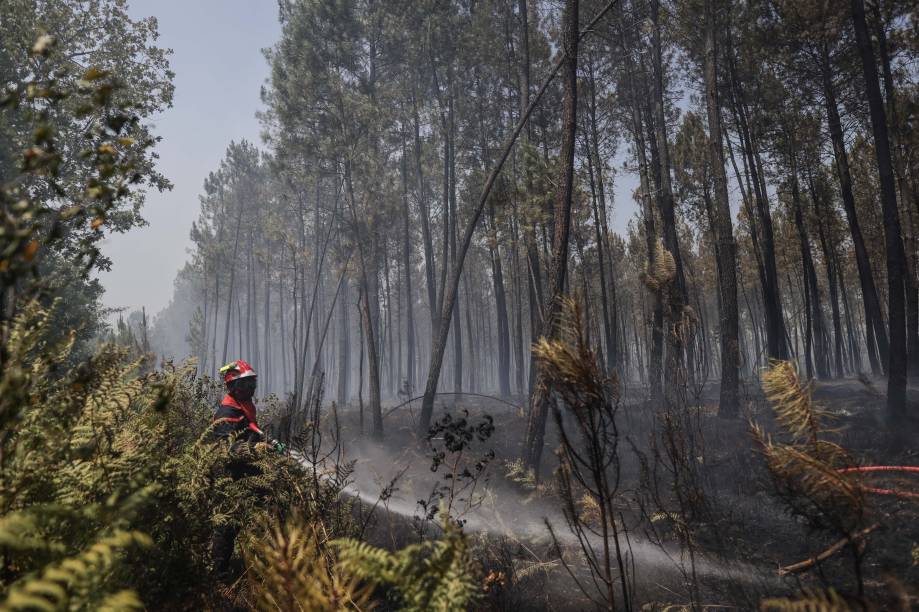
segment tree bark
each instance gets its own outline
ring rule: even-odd
[[[719,414],[726,417],[736,417],[738,413],[739,365],[739,330],[736,275],[736,251],[728,196],[717,80],[717,27],[714,0],[705,0],[704,8],[705,26],[704,77],[706,104],[709,127],[709,161],[714,174],[716,219],[715,224],[718,249],[718,272],[720,303],[721,377]]]
[[[878,296],[863,236],[855,207],[855,202],[849,165],[835,93],[828,50],[824,45],[821,60],[821,72],[825,103],[837,174],[844,208],[852,239],[862,292],[866,327],[870,325],[883,355],[889,351],[887,332],[884,325]],[[868,342],[867,351],[872,370],[877,376],[882,370],[875,346],[872,342]]]
[[[578,33],[578,0],[566,0],[562,22],[562,45],[564,56],[564,92],[561,152],[559,162],[559,182],[554,204],[553,227],[553,250],[549,276],[551,284],[551,293],[544,307],[544,335],[550,338],[558,337],[563,292],[566,278],[574,176],[574,156],[577,121],[577,71]],[[538,475],[543,447],[550,389],[544,374],[538,367],[522,455],[525,465]]]
[[[905,256],[897,205],[896,190],[886,117],[871,40],[868,34],[863,0],[851,0],[852,18],[857,44],[861,57],[875,145],[875,151],[880,179],[887,266],[888,297],[889,349],[887,356],[888,371],[887,404],[888,417],[892,425],[900,422],[905,418],[907,370],[905,306],[904,301],[905,280],[904,267]]]
[[[476,227],[496,181],[512,149],[533,111],[567,58],[563,52],[557,60],[535,95],[521,116],[514,130],[507,139],[492,171],[486,180],[481,194],[467,222],[450,280],[445,289],[440,316],[445,319],[452,315],[464,262]],[[439,328],[433,338],[430,364],[418,427],[418,433],[422,436],[427,435],[431,417],[449,331],[445,324]],[[610,0],[578,36],[583,36],[593,28],[612,7],[617,0]]]
[[[659,198],[664,246],[674,258],[676,274],[673,284],[667,288],[666,312],[667,326],[665,334],[668,343],[667,366],[664,371],[664,388],[670,396],[671,403],[677,401],[675,395],[685,388],[691,368],[691,353],[686,353],[686,341],[691,335],[683,310],[689,303],[678,236],[673,190],[670,176],[671,166],[664,103],[664,68],[662,58],[662,50],[659,0],[651,0],[652,44],[652,66],[654,133],[658,160],[657,175],[659,179]],[[686,357],[690,358],[688,365]]]
[[[810,247],[810,239],[804,217],[797,172],[796,153],[793,142],[790,153],[790,165],[792,188],[792,204],[794,208],[793,214],[798,236],[806,290],[805,294],[809,308],[808,343],[813,340],[813,352],[817,377],[823,379],[830,378],[828,358],[829,350],[826,344],[826,327],[823,315],[821,294]],[[812,345],[808,344],[809,350]]]
[[[813,178],[809,176],[809,187],[816,213],[818,236],[825,266],[830,298],[833,325],[834,345],[834,356],[835,378],[841,378],[845,375],[844,358],[844,343],[842,331],[837,282],[836,276],[824,225],[823,217],[825,213],[820,199],[813,184]]]

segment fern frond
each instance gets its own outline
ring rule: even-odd
[[[825,417],[827,413],[817,410],[813,405],[810,386],[801,382],[796,366],[791,361],[773,361],[761,376],[763,390],[767,399],[772,405],[779,423],[797,442],[816,444],[820,431],[820,418]]]
[[[372,584],[390,586],[398,593],[404,610],[421,612],[429,610],[446,611],[471,609],[481,596],[481,589],[473,567],[472,558],[462,532],[455,526],[445,521],[443,535],[439,540],[412,545],[393,553],[363,543],[350,540],[339,540],[334,542],[339,552],[340,565],[348,572]]]
[[[79,554],[64,559],[47,567],[37,576],[27,576],[11,586],[4,601],[0,605],[0,611],[31,610],[35,608],[53,610],[64,608],[68,605],[75,594],[92,592],[94,585],[109,572],[116,562],[120,553],[131,546],[150,547],[153,541],[145,534],[134,531],[118,531],[93,543]]]
[[[658,239],[656,242],[652,258],[645,263],[644,279],[647,286],[653,291],[659,291],[666,287],[676,276],[676,264],[675,259],[672,253],[664,247],[662,240]]]
[[[125,612],[137,610],[144,610],[144,606],[137,593],[131,590],[123,590],[109,595],[103,599],[98,608],[99,612]]]
[[[293,519],[282,525],[274,525],[265,538],[255,543],[247,554],[248,564],[254,579],[252,583],[259,609],[293,611],[365,610],[370,596],[370,586],[347,574],[325,554],[315,530],[306,525],[299,519]]]
[[[850,508],[861,508],[864,502],[864,490],[857,480],[848,474],[841,473],[829,463],[794,446],[777,444],[768,439],[760,444],[767,461],[767,466],[775,478],[787,484],[795,493],[806,496],[817,505],[824,508],[837,507],[841,504]],[[832,443],[824,443],[827,447]]]
[[[771,598],[763,600],[760,604],[760,612],[847,612],[853,608],[833,589],[825,590],[805,590],[798,598]]]
[[[767,467],[780,488],[793,498],[803,498],[813,505],[818,512],[835,516],[845,524],[853,524],[862,514],[865,502],[865,492],[856,475],[840,472],[838,468],[852,463],[845,450],[837,444],[821,437],[828,431],[820,424],[824,413],[814,407],[809,388],[802,383],[793,363],[775,360],[762,375],[763,390],[774,407],[778,423],[787,437],[788,443],[777,443],[757,425],[752,423],[752,432],[767,462]]]

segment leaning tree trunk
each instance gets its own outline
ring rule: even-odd
[[[574,155],[577,119],[578,0],[566,0],[562,24],[562,43],[565,56],[564,67],[564,93],[561,152],[559,164],[559,183],[554,203],[552,257],[549,273],[551,291],[544,306],[544,336],[551,338],[557,337],[559,329],[562,296],[567,272],[568,249],[574,176]],[[543,448],[550,389],[541,368],[537,368],[536,379],[522,454],[525,465],[538,475],[540,461]]]
[[[486,180],[481,194],[467,222],[449,282],[445,284],[440,315],[440,320],[447,320],[452,315],[464,262],[470,246],[473,235],[495,183],[514,145],[528,121],[534,109],[567,59],[567,55],[562,53],[521,116],[513,132],[504,144],[495,166]],[[427,434],[433,410],[434,398],[436,394],[445,350],[449,334],[449,326],[440,324],[433,337],[429,368],[418,426],[418,433],[423,436]],[[597,14],[579,35],[584,36],[598,23],[615,4],[616,0],[610,0]]]
[[[709,160],[714,174],[715,192],[715,218],[716,240],[718,247],[718,279],[720,298],[720,314],[721,366],[722,374],[720,392],[719,413],[723,416],[736,416],[738,412],[739,364],[739,331],[736,274],[736,251],[728,195],[717,84],[717,50],[714,0],[705,0],[705,11],[704,79],[709,130]]]

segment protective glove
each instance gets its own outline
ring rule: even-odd
[[[273,440],[271,443],[271,450],[279,454],[283,453],[287,450],[287,446],[283,443],[277,440]]]

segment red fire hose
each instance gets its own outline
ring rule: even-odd
[[[919,473],[919,467],[913,466],[862,466],[856,467],[842,468],[836,471],[840,473],[860,473],[883,472],[904,472]],[[919,493],[898,490],[896,489],[887,489],[872,487],[864,487],[867,492],[883,495],[891,495],[902,498],[908,498],[919,499]]]

